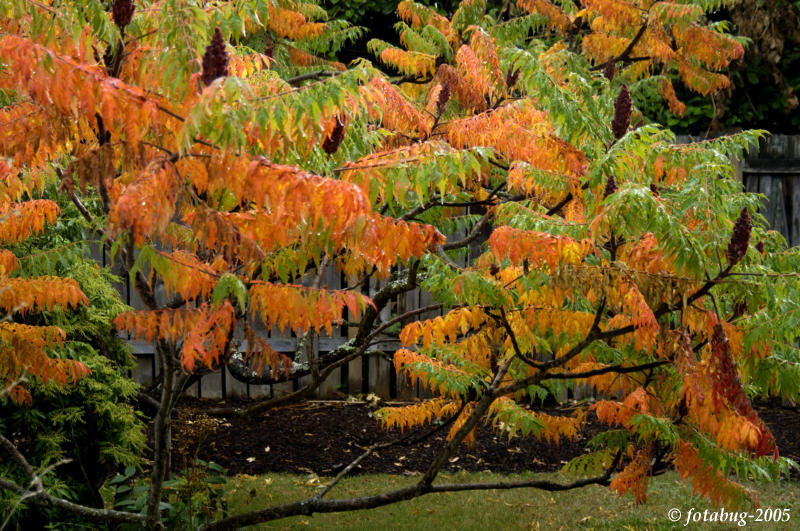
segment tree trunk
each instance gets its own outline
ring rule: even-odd
[[[150,484],[146,507],[147,511],[147,528],[152,529],[161,528],[160,507],[162,484],[169,472],[171,448],[171,438],[170,421],[171,413],[178,395],[181,390],[181,386],[177,385],[178,376],[171,347],[163,342],[158,342],[156,351],[160,361],[162,380],[162,388],[160,405],[153,421],[153,435],[154,439],[153,456],[153,466],[151,471]]]

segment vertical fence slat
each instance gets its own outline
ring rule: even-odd
[[[774,222],[774,209],[769,209],[770,205],[769,200],[772,193],[772,177],[767,175],[759,175],[759,187],[758,192],[764,195],[766,199],[762,199],[762,204],[761,211],[770,226],[773,226]]]
[[[229,371],[225,369],[225,389],[226,393],[224,399],[233,398],[239,399],[247,397],[247,385],[233,377]]]
[[[200,380],[200,390],[202,398],[219,399],[223,398],[222,387],[222,378],[223,376],[220,371],[203,376]]]
[[[791,246],[800,245],[800,177],[795,176],[787,179],[787,183],[791,187],[787,195],[791,201],[789,206],[791,215],[790,220],[789,234],[790,240],[789,242]],[[800,146],[800,142],[796,143]]]
[[[152,369],[152,356],[137,356],[137,365],[132,372],[132,378],[138,383],[146,387],[152,385],[155,376]]]
[[[286,382],[276,383],[271,386],[272,396],[275,398],[287,395],[293,392],[293,384],[290,380]]]
[[[271,385],[248,385],[248,394],[249,398],[255,399],[262,398],[266,398],[271,396]]]
[[[393,370],[392,363],[380,355],[374,355],[369,357],[369,391],[387,399],[390,395],[390,371]]]
[[[197,397],[200,395],[198,394],[199,390],[200,384],[201,383],[197,382],[189,386],[184,389],[184,394],[188,396]]]
[[[784,187],[784,178],[781,176],[773,177],[773,185],[769,208],[773,209],[773,221],[770,227],[786,236],[789,234],[786,213],[787,208]]]

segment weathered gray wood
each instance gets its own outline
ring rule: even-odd
[[[369,391],[384,399],[390,399],[390,372],[393,368],[392,363],[382,356],[374,355],[369,357]]]
[[[767,138],[767,140],[761,151],[762,158],[766,158],[773,159],[786,157],[789,151],[788,137],[785,135],[774,135]]]
[[[433,297],[429,292],[423,290],[419,290],[419,303],[418,307],[424,307],[432,305],[436,302]],[[419,319],[432,319],[442,315],[442,310],[432,310],[419,315]]]
[[[786,215],[786,207],[784,189],[784,178],[773,177],[772,195],[770,197],[770,207],[773,212],[773,218],[771,228],[779,232],[785,236],[789,234],[788,222]]]
[[[88,246],[90,255],[95,262],[102,266],[106,266],[104,259],[104,251],[103,247],[102,242],[93,239],[93,235],[90,233],[86,235],[86,236],[89,241]]]
[[[319,385],[316,395],[320,398],[331,398],[336,396],[340,393],[341,377],[341,370],[337,368],[322,382]]]
[[[573,398],[576,400],[583,400],[596,397],[595,389],[591,386],[586,384],[576,383],[573,388]]]
[[[102,260],[101,264],[105,267],[108,266],[113,274],[119,277],[119,281],[113,283],[114,286],[120,294],[121,298],[126,304],[130,304],[130,288],[129,275],[125,270],[120,259],[119,254],[112,259],[108,246],[102,245]]]
[[[222,374],[219,372],[203,376],[200,380],[200,391],[202,398],[220,399],[223,398],[222,387]]]
[[[439,395],[439,394],[436,390],[432,390],[428,387],[420,382],[417,387],[417,394],[420,399],[427,399],[432,398]]]
[[[733,159],[734,171],[737,180],[743,183],[743,171],[744,161],[737,157]]]
[[[351,395],[355,395],[362,392],[363,378],[362,372],[363,370],[363,362],[361,358],[357,358],[348,363],[348,372],[347,393]]]
[[[396,386],[397,388],[397,400],[413,400],[419,398],[419,385],[417,382],[413,382],[406,376],[401,373],[397,378]]]
[[[789,140],[787,151],[784,157],[794,160],[800,160],[800,135],[790,135]]]
[[[200,388],[200,382],[197,382],[193,384],[184,389],[184,394],[189,396],[196,397],[198,396],[199,386]]]
[[[311,381],[311,376],[309,375],[310,376],[305,376],[298,379],[297,382],[297,386],[298,388],[302,388],[309,384]]]
[[[271,396],[271,385],[248,385],[248,394],[249,398],[255,399],[266,398]]]
[[[765,197],[762,201],[762,206],[761,211],[770,226],[773,226],[774,222],[774,210],[770,204],[770,199],[772,196],[772,177],[767,175],[760,175],[758,192],[764,195]]]
[[[275,398],[287,395],[293,392],[294,389],[293,382],[283,382],[271,385],[272,391],[272,397]]]
[[[139,356],[148,356],[152,355],[154,351],[154,347],[152,343],[147,342],[138,340],[128,340],[128,344],[132,347],[132,351],[134,355]],[[118,337],[127,338],[127,334],[121,333]]]
[[[795,246],[800,244],[800,177],[794,177],[787,181],[791,188],[788,195],[791,199],[791,203],[790,208],[791,212],[790,225],[790,245]]]
[[[137,366],[132,371],[132,378],[138,383],[146,387],[151,386],[154,380],[152,357],[150,356],[141,356],[137,358]]]
[[[224,370],[225,384],[225,396],[222,398],[247,398],[247,386],[246,384],[235,379],[228,370]]]
[[[748,167],[746,172],[752,174],[782,175],[796,175],[800,174],[800,166],[790,166],[786,167],[782,166],[770,166],[768,167],[760,167],[758,168]]]
[[[750,172],[745,172],[744,177],[745,191],[748,193],[758,193],[759,187],[759,175],[748,173]]]

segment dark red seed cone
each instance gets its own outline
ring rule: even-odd
[[[734,225],[733,233],[727,251],[728,261],[730,265],[734,265],[740,261],[744,256],[748,248],[752,226],[752,222],[748,211],[745,207],[741,212]]]
[[[442,86],[438,96],[437,103],[437,110],[440,115],[444,110],[445,106],[449,100],[451,96],[451,89],[450,82],[446,81]]]
[[[621,91],[616,99],[614,109],[614,115],[611,126],[615,139],[619,139],[626,134],[630,125],[630,121],[632,109],[632,103],[630,94],[627,85],[622,85]]]
[[[610,175],[606,183],[604,193],[604,198],[606,198],[610,195],[614,193],[618,190],[618,187],[613,176],[614,175]]]
[[[345,125],[337,115],[335,125],[329,136],[325,138],[322,144],[322,149],[328,154],[334,154],[339,148],[344,137],[345,129]]]
[[[206,50],[202,60],[202,80],[205,86],[209,85],[217,78],[228,76],[228,55],[226,50],[225,41],[219,27],[215,31],[211,41]]]
[[[114,0],[112,7],[112,20],[119,28],[123,28],[131,22],[135,9],[134,0]]]
[[[74,168],[75,164],[74,161],[67,166],[61,175],[61,183],[59,187],[59,191],[62,190],[66,191],[68,195],[72,195],[75,189],[74,174]]]
[[[509,90],[518,82],[519,76],[521,72],[520,67],[515,69],[509,69],[506,75],[506,85]]]
[[[689,413],[688,406],[685,394],[679,403],[678,408],[678,413],[681,418],[685,417]]]
[[[271,35],[267,34],[265,44],[265,49],[264,54],[268,57],[273,57],[274,51],[274,41]]]
[[[603,71],[603,75],[610,81],[614,79],[615,73],[615,64],[612,58],[606,62]]]

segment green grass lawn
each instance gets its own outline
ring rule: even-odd
[[[475,491],[430,494],[417,499],[366,511],[314,515],[310,517],[295,517],[260,525],[258,529],[412,530],[423,529],[461,530],[596,529],[733,529],[739,526],[729,523],[691,523],[684,528],[687,511],[691,508],[701,511],[715,507],[694,495],[690,487],[682,485],[677,475],[671,472],[650,480],[647,504],[637,506],[632,496],[619,497],[604,487],[592,486],[566,492],[551,493],[532,489]],[[277,474],[260,476],[239,476],[230,479],[226,488],[230,514],[297,500],[314,494],[326,478]],[[800,482],[784,482],[771,484],[747,483],[758,494],[762,509],[789,508],[791,519],[784,523],[748,521],[745,528],[767,530],[800,530],[800,508],[793,507],[800,498]],[[370,475],[344,479],[326,498],[338,498],[377,493],[411,484],[419,478],[387,475]],[[445,483],[524,479],[538,476],[569,481],[556,475],[528,474],[505,476],[487,473],[441,474],[437,483]],[[679,523],[671,523],[666,514],[672,507],[683,512]]]

